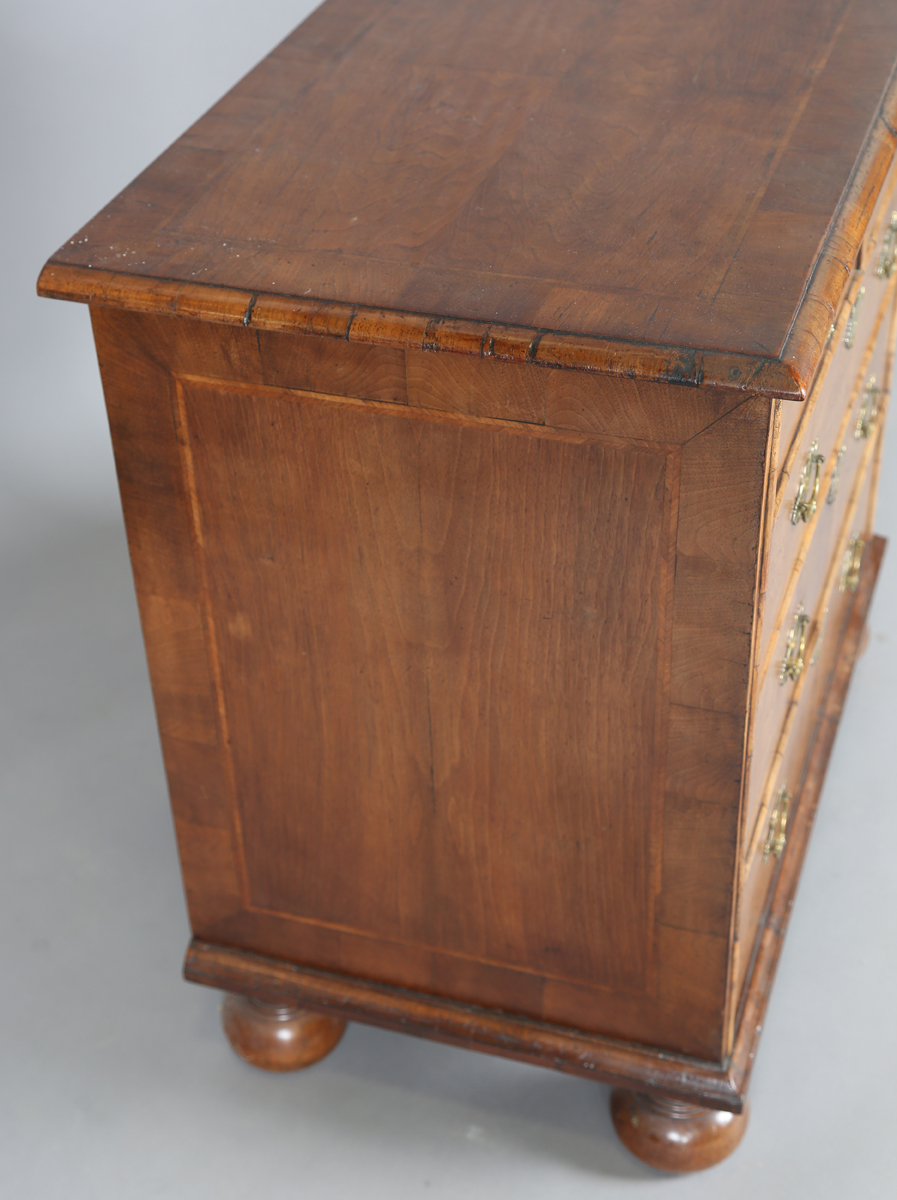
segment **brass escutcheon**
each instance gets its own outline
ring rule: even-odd
[[[893,211],[891,217],[890,222],[885,233],[883,244],[876,273],[879,278],[889,278],[893,272],[897,256],[894,255],[897,248],[897,211]]]
[[[874,427],[878,412],[878,407],[881,390],[877,385],[875,376],[870,376],[863,393],[860,410],[854,432],[854,436],[856,440],[866,439]]]
[[[819,453],[818,441],[813,441],[807,459],[801,474],[791,516],[791,523],[796,525],[800,521],[808,522],[816,512],[817,507],[821,467],[825,460],[825,456]]]
[[[851,591],[856,591],[859,581],[862,559],[865,543],[859,534],[854,534],[850,539],[845,555],[839,585],[839,592]]]
[[[859,289],[855,300],[851,307],[847,322],[845,327],[844,340],[843,338],[845,349],[852,349],[855,339],[858,322],[858,315],[861,304],[865,296],[865,288],[864,286]]]
[[[847,446],[843,444],[838,452],[829,487],[825,502],[829,505],[834,503],[837,496],[841,463],[843,457],[847,450]]]
[[[763,849],[763,861],[766,862],[771,855],[779,859],[784,851],[787,839],[787,826],[790,805],[792,798],[786,787],[781,787],[771,814],[766,840]]]
[[[797,681],[804,667],[804,655],[806,647],[806,639],[810,618],[801,604],[796,611],[793,625],[789,633],[785,654],[783,658],[778,681],[783,684],[787,681]]]

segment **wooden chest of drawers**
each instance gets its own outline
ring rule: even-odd
[[[813,814],[884,546],[871,530],[895,339],[897,9],[868,0],[662,6],[450,0],[330,0],[46,264],[39,291],[91,305],[192,926],[186,977],[226,989],[225,1028],[240,1054],[277,1070],[313,1062],[336,1043],[346,1019],[372,1022],[617,1083],[614,1118],[626,1145],[656,1165],[686,1170],[720,1160],[742,1136],[748,1076]]]

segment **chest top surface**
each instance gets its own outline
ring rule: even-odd
[[[892,73],[897,53],[897,5],[877,0],[652,0],[329,0],[50,260],[39,285],[44,293],[139,308],[190,303],[206,319],[271,321],[270,297],[328,331],[347,335],[359,308],[404,315],[383,338],[402,343],[451,348],[497,351],[548,363],[563,350],[572,365],[805,395],[897,139]]]

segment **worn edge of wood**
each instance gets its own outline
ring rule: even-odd
[[[601,338],[563,332],[480,322],[236,289],[69,266],[50,259],[38,279],[38,294],[45,297],[72,300],[96,306],[189,318],[268,331],[332,337],[355,343],[388,346],[400,349],[458,353],[494,360],[695,387],[719,387],[795,400],[804,399],[792,368],[775,359],[748,355]]]
[[[359,343],[474,355],[484,358],[696,387],[720,387],[798,401],[806,399],[823,358],[829,332],[897,146],[897,72],[892,75],[800,302],[779,358],[639,342],[363,306],[71,266],[51,258],[40,273],[38,295],[136,311],[157,313],[266,330],[328,336]]]
[[[297,965],[271,957],[194,938],[188,946],[183,975],[190,981],[276,1001],[285,1000],[333,1015],[552,1068],[611,1084],[697,1102],[706,1107],[742,1112],[763,1021],[822,786],[884,552],[885,540],[877,536],[870,545],[853,605],[846,620],[842,644],[809,759],[788,842],[748,976],[732,1055],[721,1063],[705,1062],[677,1054],[327,971]]]

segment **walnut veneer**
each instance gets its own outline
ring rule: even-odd
[[[711,1166],[740,1140],[748,1079],[790,904],[883,549],[871,524],[894,344],[897,7],[870,0],[616,4],[495,0],[330,0],[45,265],[41,293],[90,303],[194,936],[186,976],[230,991],[224,1022],[235,1049],[259,1065],[285,1070],[322,1057],[350,1019],[373,1022],[614,1082],[616,1125],[632,1150],[667,1170]]]

